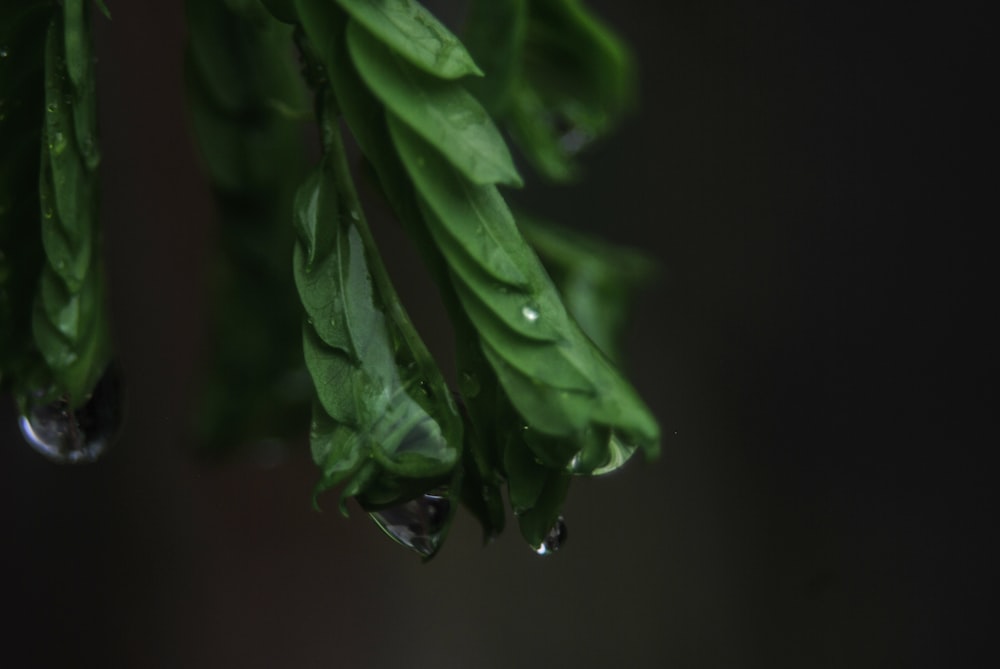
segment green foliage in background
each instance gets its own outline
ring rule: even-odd
[[[612,472],[638,450],[656,456],[660,432],[655,419],[620,371],[617,346],[631,295],[652,273],[646,258],[511,210],[505,191],[526,183],[504,136],[542,179],[560,184],[579,178],[578,153],[609,132],[634,103],[634,73],[627,48],[577,0],[471,0],[463,42],[416,0],[187,0],[189,39],[185,62],[190,119],[216,199],[220,228],[215,274],[214,336],[196,428],[203,453],[226,457],[261,439],[295,437],[311,419],[310,446],[321,475],[315,494],[339,487],[341,510],[352,497],[397,539],[429,557],[439,548],[460,503],[478,518],[488,539],[504,529],[503,487],[528,545],[543,546],[557,526],[572,477]],[[110,358],[99,257],[95,99],[87,4],[80,0],[4,4],[0,90],[0,167],[0,366],[5,390],[84,400]],[[456,337],[457,392],[452,390],[410,320],[390,280],[358,195],[345,144],[357,144],[366,170],[415,244],[442,294]],[[448,502],[427,543],[415,545],[390,527],[392,514],[428,496]],[[311,133],[319,136],[318,158],[312,159]]]

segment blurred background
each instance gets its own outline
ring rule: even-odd
[[[616,137],[589,153],[581,187],[553,189],[532,182],[525,198],[538,213],[648,251],[662,266],[661,278],[641,297],[627,341],[629,373],[662,422],[663,457],[652,464],[637,458],[616,475],[574,483],[566,510],[570,540],[555,557],[537,558],[512,528],[485,549],[473,520],[461,515],[443,551],[428,565],[388,540],[357,510],[351,521],[309,506],[316,473],[303,442],[280,459],[211,466],[192,458],[187,440],[195,382],[206,351],[207,281],[216,235],[211,193],[199,167],[183,104],[181,3],[110,3],[114,21],[97,20],[103,144],[103,206],[116,338],[130,391],[123,439],[102,463],[78,468],[53,466],[21,442],[10,398],[0,401],[0,515],[4,654],[11,666],[200,667],[855,667],[980,666],[992,620],[978,611],[993,600],[991,477],[975,453],[996,440],[995,402],[987,394],[997,371],[994,336],[985,327],[997,301],[976,228],[986,220],[975,198],[986,183],[977,66],[986,61],[987,30],[975,7],[923,7],[918,3],[597,2],[590,3],[634,45],[641,66],[642,106]],[[449,329],[432,287],[392,221],[374,221],[405,303],[441,363],[450,364]]]

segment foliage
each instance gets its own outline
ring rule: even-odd
[[[472,0],[465,44],[416,0],[187,0],[189,43],[185,63],[191,121],[222,220],[217,282],[216,343],[205,385],[199,433],[207,451],[222,455],[255,438],[294,435],[304,406],[312,405],[311,450],[321,474],[316,494],[340,486],[341,509],[353,497],[369,512],[399,508],[428,493],[464,504],[479,519],[488,538],[504,526],[503,485],[529,545],[541,546],[557,525],[572,476],[601,474],[619,467],[637,450],[657,454],[659,430],[654,418],[614,363],[629,295],[651,272],[645,258],[511,211],[502,190],[525,183],[503,136],[506,132],[543,179],[562,183],[579,177],[577,153],[609,131],[634,102],[632,61],[623,43],[576,0]],[[0,373],[14,391],[86,398],[109,357],[99,258],[93,68],[85,2],[36,1],[2,9],[5,50],[0,92],[3,147],[0,186]],[[458,392],[453,394],[396,295],[357,194],[342,137],[345,128],[439,286],[457,337]],[[310,167],[305,129],[313,121],[320,134],[321,157]],[[23,176],[26,165],[40,177],[35,185]],[[303,77],[296,75],[292,46],[298,51]]]
[[[40,1],[4,4],[0,42],[4,51],[0,89],[3,128],[0,218],[0,313],[0,370],[5,388],[13,388],[21,403],[65,396],[73,407],[84,403],[109,362],[110,352],[98,226],[98,193],[97,170],[100,160],[96,136],[96,105],[93,60],[88,23],[89,5],[82,0],[66,0],[60,5]]]

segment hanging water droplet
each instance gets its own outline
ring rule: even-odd
[[[369,513],[370,518],[391,538],[425,557],[434,553],[439,545],[450,514],[451,504],[447,497],[437,494],[428,493],[393,507]]]
[[[539,313],[537,309],[529,305],[525,305],[521,311],[522,316],[529,322],[534,323],[539,317]]]
[[[534,548],[536,554],[543,556],[552,554],[559,550],[565,542],[567,537],[567,527],[561,515],[548,533],[540,545]]]
[[[462,371],[459,377],[459,386],[462,393],[465,397],[472,398],[476,397],[479,393],[481,389],[481,385],[478,377],[474,373],[467,371]]]
[[[103,455],[114,440],[121,423],[122,408],[121,385],[116,366],[110,366],[98,382],[86,403],[74,410],[64,398],[49,403],[29,405],[19,420],[20,429],[24,437],[33,448],[52,461],[61,464],[79,464],[93,462]]]

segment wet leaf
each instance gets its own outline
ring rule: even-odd
[[[446,79],[455,79],[468,75],[483,75],[462,43],[420,3],[413,0],[337,0],[338,4],[356,21],[379,40],[413,65],[434,76]]]

